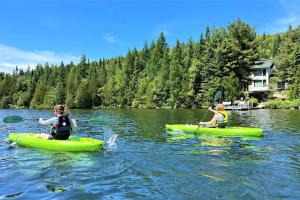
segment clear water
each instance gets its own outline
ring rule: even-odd
[[[9,110],[1,109],[0,114],[0,172],[0,199],[170,199],[300,199],[300,110],[258,110],[234,112],[230,113],[230,121],[232,125],[260,127],[265,129],[265,136],[260,139],[224,138],[206,137],[200,140],[194,139],[181,140],[174,138],[167,134],[164,127],[166,123],[183,123],[196,124],[204,115],[206,110],[128,110],[124,109],[84,110],[72,110],[72,117],[78,119],[79,129],[77,135],[101,139],[108,138],[106,133],[118,135],[114,147],[103,151],[84,153],[58,152],[26,148],[7,144],[5,140],[10,132],[48,132],[49,127],[40,125],[33,118],[39,117],[48,118],[52,116],[52,110]],[[12,124],[3,124],[3,117],[10,115],[19,115],[28,119],[23,122]],[[101,117],[108,123],[104,125],[90,125],[86,122],[92,117]],[[212,117],[211,113],[206,116],[206,120]]]

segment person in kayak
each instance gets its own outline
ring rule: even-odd
[[[208,110],[213,112],[215,113],[212,119],[208,122],[200,122],[199,125],[200,127],[219,128],[225,128],[226,125],[228,121],[228,112],[224,110],[224,105],[222,104],[217,104],[216,109],[217,110],[213,110],[210,106],[208,109]]]
[[[67,140],[73,131],[75,131],[76,127],[76,121],[71,119],[69,116],[69,110],[68,108],[63,106],[64,105],[56,105],[54,108],[53,113],[54,111],[54,117],[47,119],[40,118],[38,122],[46,126],[47,124],[51,125],[51,129],[50,134],[40,134],[35,137],[46,139],[66,140]]]

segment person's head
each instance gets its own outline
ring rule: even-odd
[[[68,108],[62,105],[56,105],[54,108],[54,112],[55,116],[60,115],[66,115],[66,117],[69,113],[69,112]]]
[[[216,109],[216,111],[224,111],[224,105],[222,104],[217,104]]]

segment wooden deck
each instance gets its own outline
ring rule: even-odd
[[[252,107],[248,106],[250,107],[246,106],[225,106],[226,107],[223,109],[227,110],[232,110],[241,111],[250,110],[259,109],[263,109],[260,107]]]

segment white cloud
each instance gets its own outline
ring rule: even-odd
[[[300,0],[278,0],[279,4],[281,5],[283,10],[285,11],[286,15],[280,18],[278,18],[271,23],[270,23],[260,30],[260,32],[271,33],[276,33],[283,32],[287,31],[287,30],[290,24],[293,28],[300,26]]]
[[[295,24],[294,25],[300,22],[300,17],[298,16],[290,16],[288,17],[282,18],[277,20],[278,23],[284,25],[291,25]]]
[[[111,33],[106,33],[108,34],[104,34],[103,37],[103,38],[106,42],[114,44],[112,43],[118,43],[120,41],[115,35]]]
[[[19,69],[20,68],[25,69],[29,66],[33,68],[38,64],[44,64],[47,62],[50,64],[58,64],[62,61],[65,63],[69,63],[70,61],[77,62],[80,58],[69,54],[59,54],[49,51],[36,51],[32,52],[1,44],[0,45],[0,71],[3,72],[12,72],[15,68],[17,65]]]
[[[259,30],[259,32],[266,33],[268,33],[273,34],[287,31],[290,24],[294,29],[300,25],[300,16],[294,15],[293,16],[283,17],[285,18],[280,18],[276,20],[272,23],[270,23]]]

